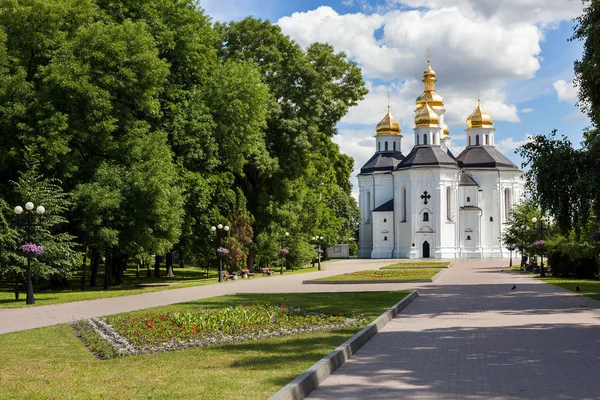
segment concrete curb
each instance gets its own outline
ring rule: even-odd
[[[414,290],[411,293],[385,312],[369,325],[354,335],[349,339],[296,378],[272,396],[269,400],[298,400],[303,399],[315,389],[322,382],[350,358],[367,342],[395,317],[409,304],[418,296],[418,291]]]

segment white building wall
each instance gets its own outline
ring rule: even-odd
[[[371,175],[358,175],[359,197],[359,206],[361,214],[361,218],[359,228],[359,243],[358,258],[369,258],[371,255],[373,244],[372,231],[371,212],[373,208],[374,190],[373,179]]]

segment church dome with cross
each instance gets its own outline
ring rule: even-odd
[[[376,149],[374,155],[361,169],[358,179],[361,218],[359,226],[359,258],[467,258],[508,257],[509,253],[501,241],[511,208],[522,196],[524,189],[522,172],[496,149],[494,141],[494,127],[492,117],[483,109],[479,100],[474,111],[465,118],[467,126],[467,147],[456,157],[451,150],[449,129],[445,121],[444,101],[434,88],[438,77],[429,60],[423,75],[424,92],[416,99],[414,142],[405,157],[402,152],[400,123],[392,116],[389,104],[387,113],[375,128]]]

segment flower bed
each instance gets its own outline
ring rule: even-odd
[[[412,268],[408,269],[391,269],[369,270],[365,270],[322,278],[315,279],[311,281],[307,281],[304,283],[317,283],[323,281],[330,281],[342,283],[345,283],[349,281],[370,281],[374,282],[397,281],[430,281],[438,273],[443,269],[440,268]]]
[[[195,312],[171,312],[163,314],[146,314],[142,317],[120,316],[111,316],[104,318],[94,318],[74,323],[73,328],[77,335],[98,358],[105,359],[145,353],[152,353],[194,347],[203,347],[287,335],[337,329],[361,325],[363,322],[362,318],[346,318],[341,313],[334,315],[313,313],[299,308],[288,307],[283,302],[281,306],[262,304],[242,305],[214,310],[206,310]]]

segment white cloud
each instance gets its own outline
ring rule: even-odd
[[[553,83],[554,88],[556,91],[558,97],[558,101],[571,103],[575,103],[577,100],[577,93],[578,95],[577,89],[573,84],[573,82],[567,82],[564,80],[558,80]]]
[[[524,114],[533,112],[534,110],[534,108],[523,108],[525,109],[521,109],[520,112]]]
[[[526,137],[522,140],[518,140],[516,141],[511,137],[495,142],[495,146],[497,149],[499,151],[509,158],[513,158],[515,149],[525,144],[529,141],[531,137],[530,135],[526,135]]]
[[[580,109],[576,109],[576,110],[569,114],[565,115],[565,120],[572,123],[583,124],[589,125],[591,122],[588,116],[582,112],[581,111]]]

